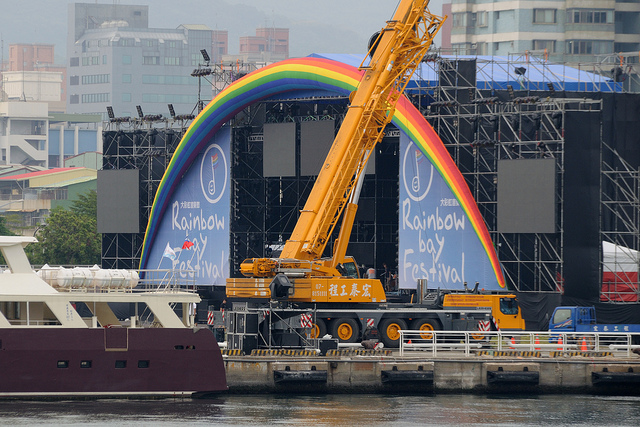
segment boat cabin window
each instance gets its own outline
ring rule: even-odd
[[[126,360],[116,360],[115,363],[115,368],[117,369],[121,369],[126,368]]]
[[[48,326],[61,325],[61,323],[49,308],[45,302],[35,301],[19,302],[4,301],[0,303],[0,313],[13,325],[44,326]]]
[[[69,361],[67,360],[58,360],[57,363],[57,367],[60,368],[68,368],[69,365]]]
[[[138,363],[138,368],[149,368],[149,360],[139,360]]]
[[[92,361],[90,360],[82,360],[80,366],[82,368],[91,368],[92,366]]]

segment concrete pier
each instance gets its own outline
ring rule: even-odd
[[[640,357],[621,358],[617,357],[593,357],[568,354],[555,357],[485,356],[439,358],[399,357],[391,355],[371,356],[225,356],[226,373],[230,393],[371,393],[404,392],[424,394],[437,393],[555,393],[640,394]]]

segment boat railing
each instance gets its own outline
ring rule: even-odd
[[[67,267],[46,265],[34,271],[45,281],[60,292],[83,292],[100,293],[123,292],[176,292],[180,291],[195,292],[195,272],[191,270],[167,269],[152,269],[138,270],[116,269],[103,269],[96,267]]]

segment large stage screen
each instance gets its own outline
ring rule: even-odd
[[[502,233],[556,233],[556,227],[556,158],[530,159],[500,160],[498,164],[498,174],[497,193],[498,197],[497,220],[498,231]]]
[[[301,155],[301,176],[316,176],[320,171],[335,137],[335,124],[334,120],[324,120],[322,121],[310,121],[301,123],[301,143],[300,147]]]
[[[97,225],[98,233],[140,233],[139,186],[140,182],[138,169],[129,170],[101,170],[97,172]]]
[[[296,172],[296,148],[295,144],[296,138],[296,125],[293,121],[289,123],[269,123],[264,125],[263,132],[263,147],[265,147],[263,154],[263,177],[282,177],[295,176]]]

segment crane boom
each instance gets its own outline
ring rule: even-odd
[[[412,75],[423,59],[445,19],[431,14],[427,8],[430,0],[401,0],[392,18],[381,31],[369,48],[370,62],[365,66],[366,57],[359,67],[364,74],[356,90],[351,94],[349,108],[294,229],[279,258],[257,258],[245,260],[240,267],[240,272],[249,279],[227,279],[227,296],[259,298],[284,296],[293,301],[315,301],[384,302],[386,298],[380,282],[374,279],[359,279],[357,272],[348,273],[347,268],[356,269],[352,259],[348,264],[345,255],[355,216],[359,191],[367,161],[376,144],[383,138],[386,125],[392,120],[397,102],[402,95]],[[342,215],[342,222],[339,236],[332,259],[321,259],[329,238]],[[358,296],[345,296],[347,285]],[[339,295],[335,292],[339,288],[343,290]]]
[[[382,30],[372,48],[369,65],[360,67],[365,73],[357,89],[352,95],[351,104],[290,238],[285,244],[281,257],[306,260],[320,259],[327,243],[328,239],[337,223],[374,147],[384,137],[384,128],[392,120],[397,102],[414,72],[424,57],[444,19],[433,15],[426,10],[429,0],[402,0],[393,17]]]

